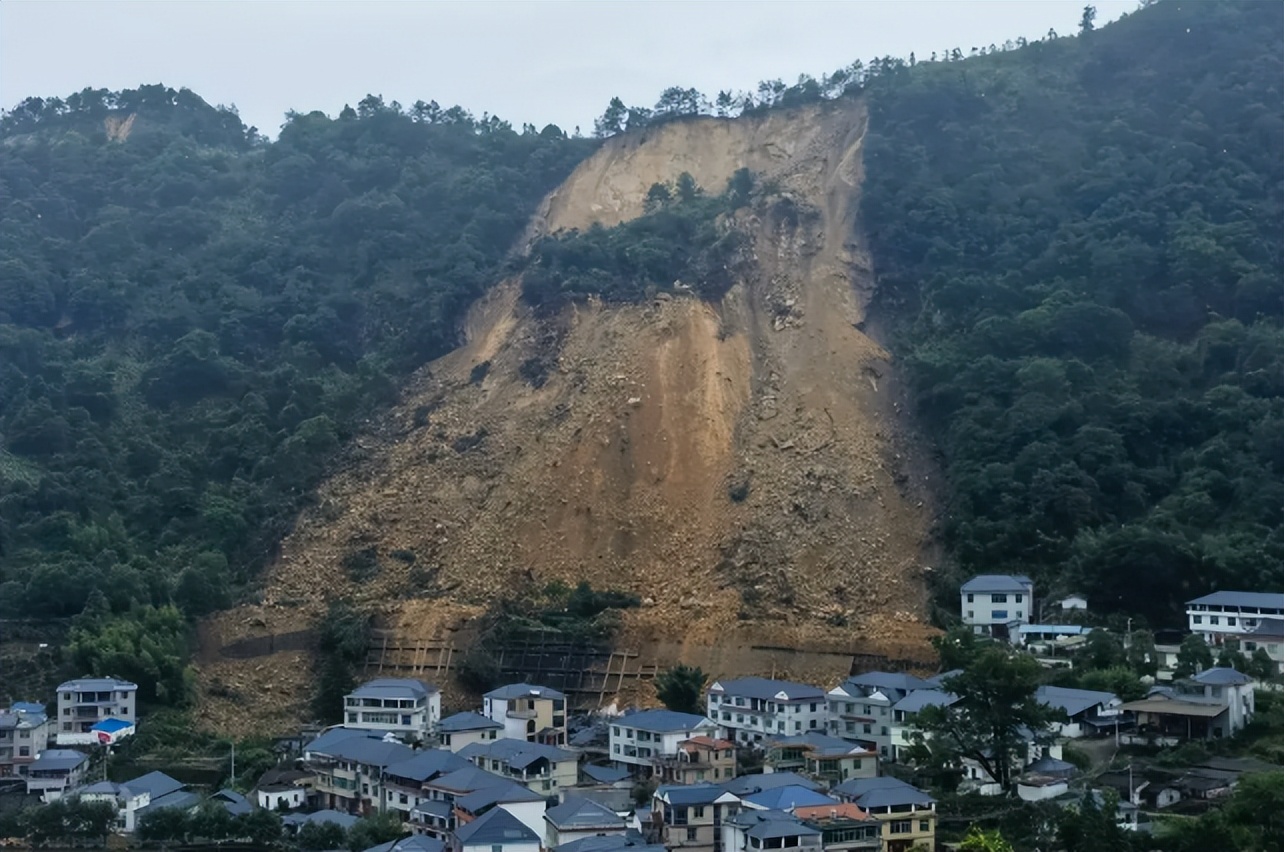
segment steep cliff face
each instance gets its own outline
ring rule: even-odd
[[[647,603],[626,616],[622,644],[666,643],[676,656],[708,661],[700,649],[739,643],[822,649],[922,647],[927,529],[923,476],[909,471],[888,379],[889,354],[860,330],[873,280],[856,219],[865,113],[860,102],[842,101],[736,120],[705,119],[677,122],[610,140],[545,201],[528,236],[599,223],[610,227],[640,215],[648,187],[688,172],[708,191],[718,191],[743,166],[776,190],[733,223],[749,237],[740,279],[716,305],[679,294],[638,305],[584,304],[551,320],[534,318],[519,300],[520,280],[503,281],[471,311],[463,347],[423,369],[396,410],[358,441],[349,467],[321,488],[317,508],[305,513],[267,577],[262,606],[230,612],[206,627],[209,641],[304,626],[336,595],[375,605],[406,635],[430,636],[498,597],[556,579],[635,591]],[[343,559],[363,550],[380,565],[372,576],[355,582]],[[715,658],[717,674],[748,674],[753,661]],[[233,664],[209,662],[205,679],[235,677]],[[550,367],[540,379],[531,364]]]

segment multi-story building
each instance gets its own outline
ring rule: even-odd
[[[677,752],[673,755],[653,758],[653,776],[662,784],[691,784],[724,781],[735,777],[737,765],[735,744],[729,740],[704,736],[696,736],[679,743]]]
[[[520,683],[501,687],[485,694],[483,698],[483,715],[504,725],[503,737],[558,746],[567,744],[565,694],[548,687]]]
[[[60,684],[57,690],[57,717],[53,734],[55,743],[62,745],[98,745],[98,735],[90,729],[101,720],[116,719],[131,723],[137,720],[137,684],[113,678],[96,678],[87,676]]]
[[[347,726],[391,733],[408,742],[421,742],[434,731],[441,717],[441,694],[436,687],[416,679],[400,678],[380,678],[369,681],[344,697],[345,722]]]
[[[801,733],[811,730],[825,730],[827,717],[826,698],[823,690],[810,685],[753,677],[714,682],[707,691],[707,716],[727,730],[731,739],[739,744],[760,746],[769,737]]]
[[[875,778],[856,779],[837,786],[832,792],[844,800],[855,804],[882,824],[881,839],[881,852],[907,852],[920,843],[930,849],[935,847],[936,816],[935,801],[931,796],[904,782],[887,775]]]
[[[575,786],[578,780],[578,755],[574,752],[539,743],[504,738],[487,743],[473,743],[457,753],[481,768],[523,785],[544,796],[561,798],[563,790]]]
[[[1183,740],[1227,738],[1237,733],[1251,720],[1255,710],[1255,681],[1247,675],[1228,667],[1214,667],[1203,671],[1190,678],[1173,681],[1171,686],[1155,686],[1145,699],[1121,704],[1119,710],[1136,714],[1138,736],[1164,744],[1175,744]]]
[[[845,802],[832,806],[826,805],[795,808],[793,812],[796,818],[822,833],[821,841],[824,852],[878,852],[881,847],[882,823],[851,802]]]
[[[453,799],[454,811],[460,826],[483,816],[492,809],[500,808],[509,812],[535,833],[542,836],[546,828],[544,815],[548,807],[548,798],[518,783],[503,780],[498,784],[486,786]]]
[[[70,749],[49,749],[40,753],[35,760],[27,766],[26,779],[26,792],[30,795],[40,795],[43,801],[47,803],[59,798],[67,791],[81,785],[84,775],[88,768],[88,758],[86,754]]]
[[[631,768],[637,774],[650,774],[655,759],[677,756],[681,743],[695,736],[716,737],[719,732],[718,724],[703,716],[660,709],[630,713],[611,721],[609,731],[610,759]]]
[[[387,765],[382,772],[383,802],[382,810],[398,813],[404,821],[409,819],[410,810],[428,798],[423,785],[433,779],[462,768],[471,768],[472,764],[467,759],[444,749],[428,749],[419,752],[401,761]]]
[[[975,633],[1006,638],[1014,625],[1028,623],[1033,620],[1033,581],[1022,575],[977,575],[961,585],[961,615],[964,624],[970,626]]]
[[[625,819],[609,808],[591,799],[581,798],[571,800],[547,810],[543,815],[546,825],[546,848],[553,849],[566,843],[591,837],[622,835],[626,829]]]
[[[190,795],[186,793],[184,784],[162,772],[154,771],[124,783],[117,783],[106,780],[75,789],[72,793],[83,801],[101,801],[110,803],[117,809],[116,830],[122,833],[132,833],[136,830],[139,816],[154,806],[160,809],[170,803],[185,804],[190,802]]]
[[[769,849],[788,849],[800,852],[822,852],[822,832],[798,819],[792,813],[779,810],[742,810],[725,820],[722,827],[722,849],[726,852],[758,852]]]
[[[851,742],[871,743],[883,758],[891,758],[892,706],[916,690],[930,688],[931,684],[911,674],[875,671],[853,676],[827,694],[829,734]]]
[[[486,788],[511,784],[509,780],[472,764],[426,781],[423,785],[424,799],[410,811],[410,825],[413,832],[446,841],[458,823],[458,814],[454,803],[476,791]]]
[[[504,731],[506,725],[472,711],[463,711],[442,719],[438,726],[438,734],[442,747],[456,753],[472,743],[484,743],[496,740]]]
[[[1218,591],[1187,602],[1188,627],[1191,632],[1199,634],[1211,645],[1220,644],[1228,638],[1234,638],[1247,631],[1255,629],[1263,618],[1284,619],[1284,594],[1252,592]]]
[[[797,772],[829,786],[854,778],[878,776],[878,754],[872,744],[855,743],[816,732],[768,740],[765,764],[774,771]]]
[[[377,732],[339,728],[327,731],[304,748],[304,764],[316,774],[315,792],[322,807],[352,814],[366,815],[384,809],[386,803],[384,771],[388,767],[403,762],[414,756],[414,752],[402,743],[386,740]]]
[[[0,710],[0,778],[12,777],[25,775],[28,767],[47,746],[51,725],[42,706],[37,704],[18,702],[7,710]]]
[[[899,701],[892,707],[891,750],[890,760],[901,761],[907,758],[906,752],[915,745],[914,735],[917,730],[916,722],[917,714],[927,707],[949,707],[958,701],[958,697],[940,690],[932,688],[917,690]]]
[[[693,852],[723,852],[722,828],[724,821],[739,811],[739,799],[718,785],[710,784],[690,785],[663,785],[657,788],[653,796],[650,823],[643,827],[647,842],[663,844],[670,851],[681,849]]]
[[[542,846],[541,835],[525,825],[508,811],[496,807],[477,819],[457,827],[446,843],[449,852],[540,852]]]

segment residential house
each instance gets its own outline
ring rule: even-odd
[[[573,752],[542,743],[503,738],[489,743],[473,743],[457,753],[479,767],[524,785],[546,797],[561,797],[561,791],[576,784],[578,780],[578,756]]]
[[[310,771],[294,768],[292,764],[281,764],[264,772],[257,781],[254,792],[255,801],[260,808],[275,811],[293,810],[304,806],[316,776]]]
[[[509,780],[472,764],[424,782],[423,787],[424,798],[410,810],[410,825],[413,832],[447,840],[459,821],[454,802],[471,793],[485,788],[511,784]]]
[[[1055,740],[1052,730],[1037,733],[1024,726],[1021,730],[1023,744],[1011,755],[1010,769],[1013,777],[1034,771],[1033,767],[1047,760],[1060,761],[1063,756],[1062,745]],[[1004,792],[999,778],[995,777],[981,760],[971,757],[964,757],[961,761],[964,777],[959,789],[986,795],[1000,795]],[[994,755],[987,750],[983,756],[993,765]]]
[[[551,848],[573,841],[595,836],[624,835],[626,828],[625,819],[612,810],[590,799],[576,799],[550,808],[543,814],[546,825],[546,847]]]
[[[331,809],[324,809],[310,813],[292,813],[282,816],[282,822],[286,833],[292,836],[297,834],[300,829],[306,824],[323,825],[329,823],[336,825],[346,831],[356,824],[360,819],[356,816]]]
[[[6,710],[0,710],[0,779],[25,775],[28,767],[40,752],[46,750],[52,725],[41,705],[22,702],[18,702]]]
[[[586,838],[565,843],[556,848],[556,852],[668,852],[663,845],[649,845],[642,836],[630,830],[621,835],[610,835]]]
[[[407,742],[422,742],[434,731],[441,717],[441,694],[436,687],[416,679],[404,678],[378,678],[363,684],[344,697],[345,725],[390,733]]]
[[[565,745],[567,741],[566,714],[566,699],[563,693],[547,687],[523,683],[501,687],[485,694],[483,698],[483,715],[504,725],[503,737],[558,746]]]
[[[1067,721],[1056,723],[1056,732],[1061,736],[1073,739],[1115,730],[1116,726],[1131,725],[1132,717],[1119,709],[1123,702],[1114,693],[1043,685],[1036,690],[1035,699],[1040,702],[1066,713]]]
[[[882,824],[882,841],[881,852],[906,852],[919,843],[934,849],[936,825],[935,800],[929,795],[906,783],[888,775],[875,778],[854,779],[837,786],[831,791],[843,800],[855,804]]]
[[[714,682],[707,691],[707,716],[728,730],[728,738],[740,744],[760,746],[768,736],[796,734],[811,730],[825,730],[827,718],[826,695],[820,688],[804,684],[754,677]]]
[[[796,849],[800,852],[822,852],[822,832],[798,819],[791,813],[781,810],[747,810],[734,814],[722,824],[722,849],[726,852],[758,852],[762,850]]]
[[[442,841],[423,835],[416,835],[412,834],[362,850],[362,852],[444,852],[446,846]]]
[[[424,791],[424,785],[431,780],[457,770],[474,766],[466,759],[446,749],[428,749],[386,766],[382,774],[383,798],[382,810],[397,813],[403,821],[408,821],[411,810],[429,797]]]
[[[630,789],[633,785],[632,775],[627,768],[614,765],[606,766],[587,763],[580,763],[579,768],[580,777],[578,786],[585,787]]]
[[[140,815],[155,802],[161,803],[173,794],[184,792],[186,785],[162,772],[155,771],[123,783],[117,783],[105,780],[81,787],[72,792],[83,801],[97,801],[110,803],[117,809],[116,831],[123,833],[132,833],[136,830]],[[170,802],[187,803],[187,797],[169,798]]]
[[[26,791],[28,795],[38,794],[46,804],[57,799],[70,789],[80,786],[88,766],[88,757],[84,753],[69,749],[48,749],[39,753],[34,761],[27,765],[26,780]]]
[[[457,827],[478,819],[494,808],[503,808],[538,835],[542,836],[546,829],[544,816],[549,801],[543,796],[518,783],[504,780],[499,783],[482,787],[469,793],[455,797],[453,804]]]
[[[735,778],[737,763],[735,744],[729,740],[706,736],[695,736],[679,743],[675,755],[653,758],[654,776],[663,784],[692,784],[710,781],[715,782]]]
[[[479,818],[456,828],[447,842],[450,852],[541,852],[541,837],[503,808],[495,808]]]
[[[823,790],[824,786],[811,779],[790,771],[779,771],[741,775],[720,785],[722,789],[740,798],[764,791],[786,786],[799,786],[815,791]]]
[[[934,688],[916,690],[892,706],[892,717],[891,740],[892,747],[891,760],[899,762],[908,759],[908,750],[915,745],[913,736],[917,729],[916,724],[917,715],[925,708],[938,706],[945,707],[951,706],[959,700],[957,696]]]
[[[1275,618],[1263,617],[1257,619],[1253,627],[1243,629],[1233,637],[1239,640],[1243,652],[1251,656],[1259,649],[1264,651],[1274,665],[1274,674],[1279,674],[1284,668],[1284,618]]]
[[[228,788],[224,788],[211,795],[209,801],[219,804],[232,816],[242,816],[249,813],[254,809],[252,804],[248,798],[241,794]]]
[[[464,711],[442,719],[438,726],[438,733],[442,747],[456,753],[472,743],[484,743],[496,740],[506,728],[503,723],[471,711]]]
[[[1061,612],[1065,613],[1077,611],[1082,612],[1086,612],[1088,608],[1088,600],[1085,595],[1077,593],[1072,593],[1052,603],[1053,607],[1058,608]]]
[[[740,797],[742,810],[783,811],[792,812],[795,808],[836,804],[836,800],[818,791],[799,785],[785,785],[760,791]]]
[[[821,844],[825,852],[877,852],[881,847],[882,823],[850,801],[836,804],[794,808],[793,814],[807,825],[822,831]]]
[[[795,771],[828,785],[859,777],[873,777],[878,775],[878,755],[872,744],[861,744],[830,736],[816,731],[794,736],[776,738],[767,741],[766,765],[774,771]]]
[[[930,688],[929,683],[911,674],[873,671],[853,676],[828,693],[828,734],[853,742],[873,743],[879,754],[886,759],[891,758],[891,744],[892,706],[916,690]]]
[[[1093,628],[1079,625],[1049,624],[1020,624],[1010,638],[1013,643],[1023,647],[1032,653],[1048,653],[1081,643]]]
[[[1016,780],[1016,790],[1019,800],[1031,802],[1055,799],[1067,793],[1071,779],[1077,774],[1078,770],[1074,765],[1060,759],[1049,756],[1038,760],[1028,766]]]
[[[643,828],[648,842],[662,844],[670,851],[681,849],[693,852],[723,852],[722,828],[724,821],[740,810],[739,799],[718,785],[706,783],[690,785],[662,785],[654,792],[650,814],[650,823]]]
[[[1022,575],[977,575],[961,585],[961,615],[964,624],[970,626],[975,633],[1000,637],[1008,637],[1010,628],[1031,621],[1034,605],[1032,580]]]
[[[627,714],[611,721],[609,731],[610,758],[618,763],[632,768],[635,774],[650,774],[655,759],[677,756],[681,742],[696,736],[714,737],[718,735],[718,724],[703,716],[662,709],[654,709]]]
[[[305,748],[304,757],[305,765],[316,774],[315,793],[322,807],[365,816],[382,809],[386,799],[384,791],[384,770],[389,766],[405,761],[415,754],[411,749],[394,739],[385,739],[376,731],[336,728],[324,733]]]
[[[60,745],[98,745],[98,735],[90,729],[101,720],[111,718],[120,719],[131,723],[136,722],[137,700],[137,684],[114,678],[96,678],[87,676],[60,684],[57,690],[57,717],[53,740]]]
[[[1217,645],[1246,631],[1255,629],[1262,618],[1284,619],[1284,593],[1219,591],[1188,601],[1186,605],[1189,630],[1202,636],[1211,645]]]
[[[1145,699],[1122,704],[1119,710],[1136,713],[1138,740],[1172,744],[1191,739],[1211,739],[1234,736],[1250,721],[1255,711],[1254,698],[1255,681],[1249,676],[1230,668],[1214,667],[1199,673],[1190,678],[1174,681],[1171,687],[1154,687]]]

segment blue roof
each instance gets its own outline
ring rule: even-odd
[[[747,677],[726,681],[719,681],[710,686],[710,692],[720,692],[727,695],[781,702],[819,701],[824,699],[825,694],[823,690],[815,686],[793,682],[755,677]]]
[[[1205,685],[1242,685],[1252,682],[1252,678],[1234,669],[1225,667],[1214,667],[1205,670],[1193,676],[1190,680]]]
[[[347,696],[362,698],[397,699],[419,699],[440,691],[435,686],[416,679],[406,678],[377,678],[363,684],[351,692]]]
[[[443,733],[450,733],[482,730],[503,729],[503,724],[480,714],[469,711],[464,711],[452,715],[441,720],[438,726],[438,730]]]
[[[947,679],[957,676],[963,673],[963,669],[959,668],[939,673],[930,677],[925,680],[925,684],[929,687],[934,688],[941,688]]]
[[[107,733],[115,733],[130,728],[134,727],[134,723],[117,718],[108,718],[102,720],[91,726],[90,731],[99,731]]]
[[[228,812],[233,815],[242,815],[250,812],[254,808],[246,797],[235,791],[225,788],[214,794],[211,798],[221,801]]]
[[[738,796],[742,796],[779,787],[792,785],[805,787],[814,791],[822,789],[821,785],[796,773],[790,772],[777,772],[773,773],[760,773],[743,775],[721,783],[719,786],[724,790]]]
[[[935,706],[948,706],[958,701],[958,697],[937,689],[922,689],[911,693],[893,705],[893,710],[912,713],[917,712],[926,707]]]
[[[608,784],[613,784],[630,777],[629,771],[623,768],[590,764],[580,765],[580,771],[589,778],[599,783]]]
[[[20,713],[45,716],[45,705],[37,703],[17,701],[12,703],[9,709],[11,713]]]
[[[961,592],[1022,592],[1032,585],[1031,579],[1023,575],[987,575],[975,576],[961,585]]]
[[[282,822],[288,825],[300,826],[304,824],[312,824],[321,825],[327,823],[332,823],[346,829],[354,825],[359,821],[358,817],[332,809],[327,809],[308,814],[286,814],[282,816]]]
[[[540,838],[533,831],[504,808],[494,808],[475,820],[455,829],[454,835],[461,846],[482,846],[501,845],[507,843],[540,843]]]
[[[1116,695],[1109,692],[1077,689],[1043,685],[1034,692],[1037,701],[1062,710],[1071,717],[1101,704],[1108,704],[1117,699]]]
[[[626,821],[612,810],[590,799],[574,799],[548,809],[544,815],[545,819],[559,830],[582,830],[602,828],[623,830]]]
[[[89,676],[64,682],[57,687],[57,691],[79,692],[128,691],[135,691],[139,688],[134,683],[114,678],[97,678]]]
[[[308,751],[365,765],[383,767],[403,762],[414,756],[415,752],[410,748],[398,742],[392,742],[360,736],[352,736],[336,741],[324,748],[317,748],[314,744],[308,746]]]
[[[1209,605],[1232,606],[1277,609],[1284,609],[1284,593],[1243,592],[1226,590],[1216,592],[1188,601],[1186,605]]]
[[[482,788],[499,784],[507,783],[509,779],[475,766],[469,766],[448,773],[426,782],[428,786],[457,793],[471,792]]]
[[[89,760],[85,754],[71,749],[48,749],[39,753],[36,759],[29,766],[30,771],[45,770],[51,771],[72,770]]]
[[[507,738],[501,738],[493,741],[472,743],[460,750],[457,754],[470,760],[480,755],[493,760],[499,760],[515,768],[524,768],[542,759],[554,762],[573,760],[577,758],[576,753],[545,744]]]
[[[788,785],[763,791],[743,797],[743,802],[765,809],[787,810],[798,807],[829,804],[837,804],[835,800],[823,794],[799,785]]]
[[[819,836],[823,832],[796,819],[786,817],[767,820],[760,822],[745,832],[748,836],[764,840],[770,839],[801,836]],[[828,801],[838,804],[832,800]]]
[[[183,783],[160,771],[154,771],[125,782],[122,786],[128,788],[134,795],[146,793],[154,800],[181,789],[185,786]]]
[[[530,802],[543,801],[545,797],[516,782],[507,782],[482,787],[455,799],[455,803],[462,809],[475,813],[488,806],[499,803]]]
[[[864,808],[935,803],[934,799],[926,793],[905,782],[890,776],[881,776],[872,778],[851,779],[833,788],[834,792]]]
[[[442,841],[425,835],[410,835],[390,842],[367,848],[362,852],[443,852],[445,845]]]
[[[651,732],[668,733],[693,730],[703,727],[716,727],[716,723],[702,715],[678,712],[665,709],[652,709],[629,714],[614,720],[613,724]]]
[[[344,727],[340,726],[324,731],[304,747],[305,752],[329,753],[327,750],[339,742],[356,737],[375,740],[382,740],[387,732],[370,729]]]
[[[707,783],[700,783],[691,785],[663,785],[658,788],[655,795],[666,800],[672,805],[680,806],[710,804],[720,797],[728,792],[723,787]]]
[[[483,697],[495,699],[508,700],[530,697],[554,699],[565,699],[565,694],[548,687],[526,683],[519,683],[503,686],[486,693]]]
[[[385,774],[418,782],[423,782],[438,775],[473,766],[467,759],[459,755],[443,749],[428,749],[419,752],[408,758],[388,765],[384,768]]]
[[[876,689],[880,691],[891,690],[897,690],[908,692],[925,687],[925,681],[909,673],[900,673],[876,671],[872,671],[853,676],[844,682],[843,686],[850,684],[860,687]]]
[[[201,798],[198,794],[184,790],[177,790],[156,798],[152,798],[149,804],[136,810],[136,818],[140,819],[146,814],[153,813],[160,810],[173,808],[183,810],[187,810],[195,807],[200,804]]]
[[[613,835],[587,837],[562,844],[556,847],[556,852],[620,852],[624,850],[631,852],[666,852],[666,848],[662,845],[649,845],[640,837],[626,833]]]

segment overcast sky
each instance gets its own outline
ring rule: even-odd
[[[713,2],[621,2],[427,2],[220,0],[156,0],[152,2],[4,0],[0,4],[0,105],[8,109],[27,96],[65,95],[86,87],[121,89],[151,83],[190,88],[213,104],[236,104],[243,119],[274,137],[288,109],[332,114],[372,92],[407,105],[421,99],[498,115],[516,125],[555,123],[570,131],[578,124],[587,132],[613,95],[635,105],[651,105],[668,85],[693,86],[711,96],[721,89],[753,89],[759,80],[781,78],[792,84],[803,71],[817,77],[858,59],[884,55],[927,57],[932,52],[1042,36],[1052,27],[1064,35],[1076,31],[1084,0],[866,0],[862,2]],[[1098,26],[1136,8],[1137,0],[1098,0]]]

